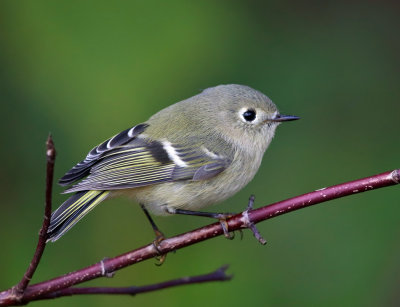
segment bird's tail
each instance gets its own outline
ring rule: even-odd
[[[88,191],[82,191],[78,192],[65,201],[57,210],[53,212],[51,216],[50,225],[48,229],[48,241],[54,242],[57,240],[69,230],[82,218],[97,205],[102,201],[109,195],[110,191],[102,191],[90,190]]]

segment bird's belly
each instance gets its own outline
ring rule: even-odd
[[[189,210],[199,210],[210,205],[220,202],[232,196],[244,187],[254,176],[255,172],[249,172],[242,174],[225,172],[210,180],[198,181],[184,181],[170,182],[138,188],[128,190],[129,196],[133,198],[139,203],[144,205],[152,213],[156,215],[167,215],[166,207],[175,208],[179,208]]]

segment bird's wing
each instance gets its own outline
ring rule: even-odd
[[[95,147],[89,152],[84,160],[80,162],[76,165],[70,170],[59,180],[59,184],[63,186],[69,185],[76,181],[81,179],[88,175],[92,166],[98,162],[105,154],[110,152],[116,148],[125,144],[133,140],[145,130],[149,126],[146,124],[140,124],[125,130],[107,140]]]
[[[79,163],[59,181],[63,184],[69,184],[86,176],[82,181],[65,191],[66,193],[87,190],[112,190],[139,187],[158,183],[182,180],[190,180],[197,181],[211,178],[219,174],[229,166],[231,160],[217,153],[211,152],[200,143],[193,140],[189,145],[172,144],[166,140],[156,141],[147,139],[142,133],[148,125],[143,124],[124,131],[93,149],[88,155],[85,160]]]

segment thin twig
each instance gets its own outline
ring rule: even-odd
[[[108,259],[77,271],[49,280],[28,287],[25,292],[22,301],[27,302],[38,299],[52,292],[68,288],[74,285],[103,276],[102,272],[112,272],[128,266],[156,256],[160,253],[167,253],[223,234],[223,230],[220,223],[216,223],[170,238],[166,239],[159,244],[157,251],[152,244],[134,250],[113,258]],[[249,225],[303,208],[337,198],[388,186],[394,185],[400,183],[400,170],[396,170],[345,183],[322,189],[279,202],[253,210],[247,210],[242,213],[238,214],[227,220],[229,230],[233,231],[249,227]],[[9,300],[10,289],[0,293],[0,307],[17,303]]]
[[[52,299],[65,296],[95,294],[132,295],[165,289],[167,288],[185,285],[202,283],[206,282],[223,281],[228,281],[233,277],[226,274],[227,266],[223,266],[218,269],[210,273],[196,276],[191,276],[154,284],[143,286],[119,287],[88,287],[76,288],[72,287],[50,293],[36,299]]]
[[[54,170],[54,166],[56,153],[54,145],[51,134],[49,134],[46,144],[46,156],[47,160],[46,171],[46,190],[45,195],[46,195],[44,216],[42,226],[39,232],[39,237],[36,249],[33,257],[23,277],[19,283],[11,289],[16,301],[20,301],[21,300],[26,289],[39,263],[43,253],[46,245],[47,235],[47,230],[49,226],[50,222],[51,211],[52,203],[52,187]]]

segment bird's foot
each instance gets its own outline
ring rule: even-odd
[[[261,235],[254,223],[255,222],[250,221],[248,213],[249,211],[253,210],[254,200],[255,202],[255,196],[253,195],[251,195],[249,199],[248,205],[246,211],[243,212],[243,216],[245,220],[246,227],[250,229],[253,233],[254,237],[263,245],[265,245],[267,242]]]
[[[161,252],[160,248],[160,244],[164,239],[165,241],[165,237],[161,231],[157,230],[155,230],[156,237],[154,241],[153,242],[153,246],[155,249],[158,255],[155,257],[158,262],[159,263],[156,263],[157,266],[161,266],[164,262],[166,258],[167,254]]]

